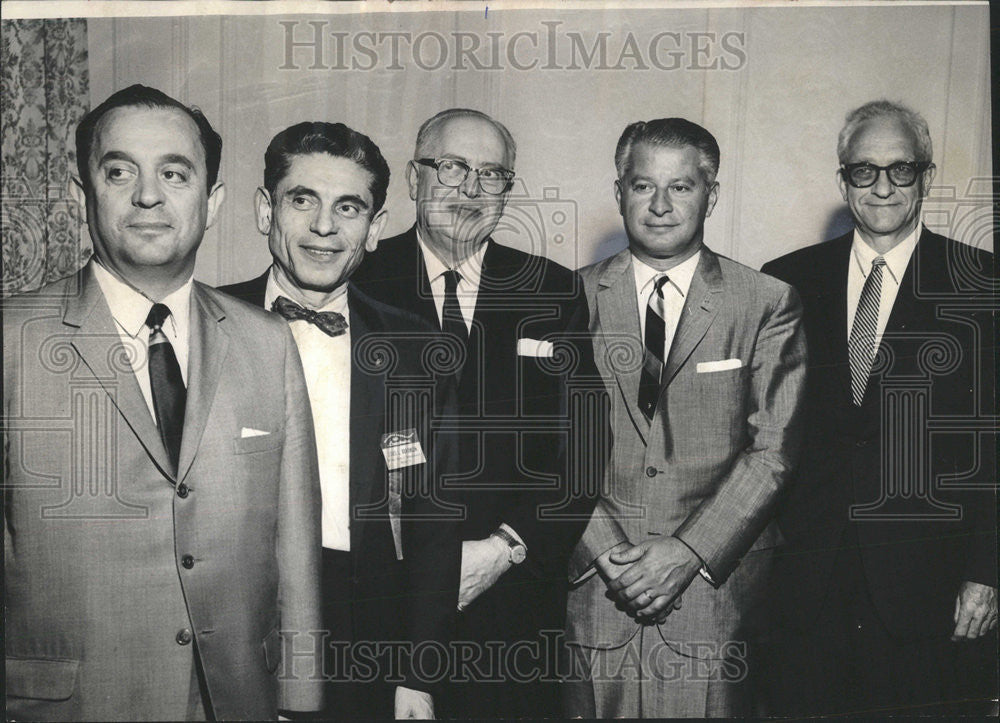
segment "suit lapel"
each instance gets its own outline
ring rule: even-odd
[[[373,330],[368,316],[371,310],[361,301],[354,287],[349,287],[348,296],[352,353],[350,391],[350,435],[352,450],[350,456],[349,502],[351,531],[351,550],[359,550],[363,539],[365,515],[355,513],[358,508],[370,504],[376,489],[381,490],[381,484],[385,477],[383,467],[379,463],[382,458],[379,450],[361,448],[358,443],[377,444],[385,428],[385,393],[384,376],[370,369],[361,369],[357,363],[358,355],[354,353],[363,338]],[[371,364],[380,364],[378,353],[371,356]],[[389,363],[386,358],[382,363]]]
[[[821,286],[820,297],[822,301],[820,305],[826,324],[826,330],[819,342],[827,345],[826,364],[837,379],[836,385],[843,401],[852,405],[851,375],[850,370],[847,329],[848,325],[847,312],[847,289],[849,266],[851,262],[851,247],[853,240],[853,231],[838,239],[834,247],[827,271],[816,277]]]
[[[189,348],[187,403],[178,470],[178,480],[184,479],[192,464],[202,437],[218,384],[228,349],[229,339],[220,323],[225,317],[224,312],[201,287],[201,283],[195,282],[192,289]]]
[[[397,306],[411,311],[423,317],[437,328],[441,328],[422,252],[417,241],[416,228],[415,226],[403,237],[398,258],[393,258],[393,263],[397,263],[404,272],[403,280],[400,286]],[[412,276],[406,275],[407,270],[411,272]]]
[[[89,264],[81,271],[80,294],[69,298],[64,308],[64,323],[73,328],[71,345],[111,399],[140,443],[163,474],[172,479],[172,467],[155,423],[140,389],[136,376],[124,356],[109,354],[109,350],[120,341],[120,336],[102,292]]]
[[[689,289],[673,339],[661,379],[661,392],[671,381],[703,338],[718,313],[720,298],[719,294],[723,291],[721,270],[717,256],[707,248],[703,247],[699,261]]]
[[[638,407],[639,386],[644,348],[640,336],[639,314],[636,290],[630,251],[626,249],[611,259],[598,280],[597,312],[600,322],[601,338],[607,348],[608,344],[606,334],[628,334],[629,353],[617,354],[608,348],[606,358],[613,372],[621,394],[633,423],[645,443],[650,424]]]

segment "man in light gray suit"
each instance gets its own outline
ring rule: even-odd
[[[77,132],[79,190],[96,255],[79,273],[4,303],[4,581],[7,718],[25,720],[275,719],[279,708],[314,711],[321,705],[320,667],[302,655],[321,626],[319,608],[319,487],[309,401],[295,344],[285,321],[192,280],[198,246],[215,217],[225,191],[217,178],[222,141],[202,114],[154,89],[135,85],[114,94],[84,117]]]
[[[799,440],[798,422],[806,358],[799,299],[791,287],[715,253],[703,245],[703,227],[718,198],[719,145],[707,130],[685,119],[671,118],[635,123],[626,128],[617,146],[615,194],[629,240],[629,248],[582,271],[589,304],[596,360],[612,398],[613,452],[600,502],[571,560],[567,636],[571,670],[564,687],[566,714],[587,717],[679,717],[732,716],[747,712],[748,638],[778,535],[770,520],[775,502],[788,477]]]

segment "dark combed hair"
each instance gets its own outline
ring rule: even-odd
[[[200,139],[205,155],[207,175],[207,186],[209,193],[216,184],[221,159],[222,145],[221,136],[215,131],[206,117],[197,107],[189,107],[157,89],[136,84],[114,93],[84,116],[76,130],[77,167],[80,179],[85,189],[90,187],[88,166],[96,130],[103,117],[116,108],[131,107],[158,108],[173,108],[181,111],[191,118],[198,128]]]
[[[684,118],[673,117],[632,123],[625,130],[619,140],[615,155],[616,170],[619,178],[623,178],[627,172],[633,145],[640,143],[648,143],[652,145],[677,148],[691,146],[698,150],[701,158],[699,166],[703,171],[708,182],[714,182],[720,163],[720,148],[714,136],[705,128]]]
[[[385,202],[390,175],[389,167],[377,145],[368,137],[341,123],[317,122],[302,122],[279,132],[271,141],[265,153],[264,186],[269,193],[273,194],[282,178],[286,175],[294,156],[318,153],[323,153],[352,160],[373,175],[370,190],[373,197],[373,213],[379,211]]]

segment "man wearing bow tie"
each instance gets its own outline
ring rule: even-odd
[[[255,193],[257,228],[267,237],[274,264],[261,277],[221,289],[286,317],[302,358],[316,433],[322,495],[322,601],[327,642],[324,672],[327,678],[325,710],[329,717],[432,717],[435,670],[423,670],[407,652],[449,640],[457,598],[460,550],[456,516],[437,499],[436,481],[450,463],[448,438],[432,428],[432,407],[449,408],[447,369],[433,369],[435,334],[419,318],[376,301],[349,281],[367,251],[375,250],[388,213],[383,209],[390,171],[377,146],[367,137],[339,123],[304,122],[283,130],[273,138],[265,154],[264,184]],[[396,687],[385,681],[389,678],[405,681]]]

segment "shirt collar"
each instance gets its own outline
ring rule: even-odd
[[[905,238],[885,254],[881,254],[885,262],[885,267],[893,281],[898,286],[905,271],[916,245],[922,225],[918,224],[916,228]],[[872,261],[880,254],[867,243],[855,228],[852,246],[852,255],[862,274],[862,278],[866,278],[872,269]]]
[[[668,276],[669,282],[665,285],[664,290],[672,289],[682,297],[686,297],[688,291],[699,262],[702,251],[700,250],[690,258],[665,272],[657,270],[642,261],[631,253],[637,290],[645,298],[651,292],[653,284],[656,278],[664,274]]]
[[[134,338],[142,331],[154,301],[107,269],[96,258],[91,261],[95,277],[109,306],[112,316],[118,325],[130,336]],[[182,329],[186,329],[189,316],[193,278],[193,274],[183,285],[159,301],[171,310],[171,319],[177,336],[181,336]]]
[[[475,288],[479,287],[484,259],[488,243],[486,241],[475,252],[453,268],[459,273],[463,282],[470,284]],[[422,252],[428,275],[428,281],[433,282],[451,268],[445,265],[424,242],[418,230],[417,235],[417,240]]]
[[[337,312],[347,317],[348,307],[347,292],[348,284],[345,282],[338,287],[333,298],[320,308],[314,308],[302,300],[294,291],[287,289],[279,283],[272,264],[268,277],[265,289],[264,305],[266,310],[270,311],[273,303],[281,295],[306,308],[320,312]]]

